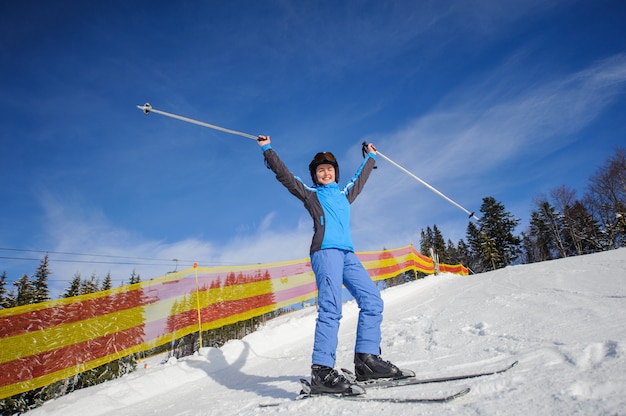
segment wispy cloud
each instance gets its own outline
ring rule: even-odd
[[[626,55],[618,55],[577,72],[568,74],[557,80],[525,80],[519,71],[503,85],[527,85],[512,97],[504,87],[501,91],[491,91],[486,100],[484,92],[491,90],[485,81],[459,93],[465,100],[455,100],[453,95],[445,98],[446,106],[423,115],[401,130],[377,139],[380,144],[398,156],[398,160],[414,164],[438,178],[451,179],[462,174],[462,170],[449,168],[462,161],[471,162],[473,172],[494,169],[503,163],[538,151],[548,154],[563,147],[576,138],[573,134],[588,125],[619,96],[623,94],[626,77]]]

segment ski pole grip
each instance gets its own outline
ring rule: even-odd
[[[365,158],[368,152],[367,146],[368,148],[368,143],[365,141],[363,141],[362,144],[362,156]]]

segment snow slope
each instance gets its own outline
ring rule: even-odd
[[[159,365],[158,360],[148,361],[148,366],[121,379],[70,394],[29,412],[28,416],[51,415],[221,415],[375,415],[393,412],[394,416],[455,414],[460,415],[626,415],[626,248],[596,254],[529,265],[517,266],[475,276],[463,277],[449,275],[435,276],[386,290],[383,295],[386,305],[383,327],[383,357],[424,376],[463,372],[476,366],[519,360],[520,364],[507,373],[466,381],[382,390],[370,390],[369,396],[415,396],[471,386],[471,393],[448,404],[357,403],[326,398],[287,402],[299,389],[298,378],[308,376],[316,310],[309,308],[281,317],[240,341],[231,341],[220,349],[206,348],[195,356]],[[357,310],[353,302],[345,305],[340,337],[337,367],[351,367]],[[259,408],[259,404],[286,401],[281,407]]]

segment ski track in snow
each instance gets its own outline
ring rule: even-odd
[[[472,389],[468,395],[447,404],[358,403],[324,398],[287,402],[299,392],[299,378],[309,376],[310,358],[316,313],[312,307],[277,318],[242,340],[229,342],[220,349],[204,348],[194,356],[159,364],[159,358],[146,361],[148,366],[117,380],[72,393],[29,412],[28,416],[85,414],[94,415],[293,415],[376,415],[393,412],[394,416],[423,415],[615,415],[626,414],[626,324],[626,248],[608,252],[529,265],[522,265],[468,277],[448,275],[434,276],[384,291],[385,308],[382,349],[383,357],[405,368],[411,368],[422,378],[456,374],[519,360],[518,366],[503,374],[448,383],[377,390],[370,390],[367,394],[376,397],[416,397],[453,391],[467,385]],[[353,301],[344,306],[336,366],[351,369],[358,309]],[[286,401],[280,407],[258,408],[259,404]]]

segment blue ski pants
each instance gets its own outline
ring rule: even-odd
[[[318,310],[312,358],[312,363],[330,367],[334,367],[335,363],[339,328],[342,315],[342,285],[344,285],[356,301],[360,310],[358,319],[355,352],[361,353],[380,354],[382,312],[384,305],[378,289],[356,256],[353,252],[336,249],[322,249],[311,254],[311,265],[316,278],[318,293]]]

